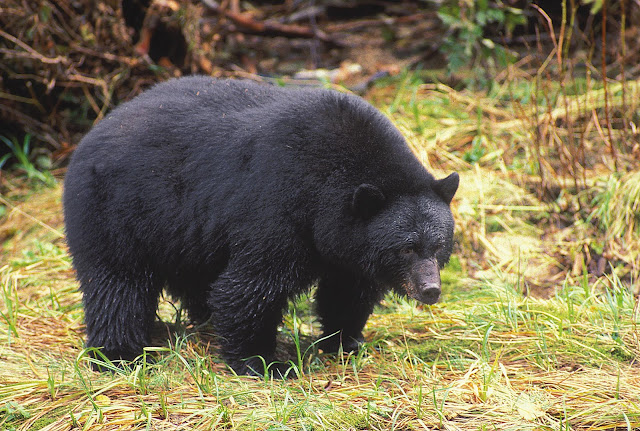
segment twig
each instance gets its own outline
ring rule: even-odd
[[[23,42],[11,35],[1,30],[0,31],[0,36],[13,42],[22,48],[36,58],[42,62],[48,64],[56,64],[61,63],[65,64],[69,62],[67,58],[59,56],[53,58],[44,56]]]
[[[0,104],[0,112],[4,111],[11,115],[9,118],[17,120],[22,123],[27,131],[31,127],[31,130],[36,136],[44,141],[49,143],[52,147],[57,148],[61,147],[58,141],[54,136],[58,135],[54,128],[50,125],[38,120],[11,107],[6,104]]]
[[[141,60],[138,58],[126,56],[118,55],[106,52],[99,52],[82,46],[75,42],[69,45],[73,50],[97,57],[116,62],[123,63],[130,67],[134,67],[141,64]]]

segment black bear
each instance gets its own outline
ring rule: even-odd
[[[157,85],[113,110],[83,138],[72,157],[65,180],[64,211],[68,244],[83,296],[88,346],[101,347],[108,358],[133,360],[148,343],[160,292],[164,289],[181,300],[194,322],[210,319],[227,363],[238,373],[259,373],[274,360],[276,333],[288,300],[317,285],[316,306],[326,339],[322,346],[325,350],[356,349],[363,340],[362,329],[374,307],[390,288],[430,305],[440,298],[439,268],[447,262],[451,253],[454,222],[449,205],[460,183],[456,173],[437,181],[415,157],[400,133],[385,116],[359,97],[321,89],[289,89],[239,80],[218,80],[203,76],[174,79]],[[283,365],[275,363],[272,371],[283,372]]]

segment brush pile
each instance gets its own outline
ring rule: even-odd
[[[3,133],[10,135],[32,134],[54,151],[54,160],[64,157],[73,143],[77,142],[78,134],[85,132],[95,119],[99,119],[113,104],[133,96],[145,86],[158,79],[153,62],[146,56],[136,54],[132,34],[122,17],[122,10],[117,1],[27,1],[9,0],[3,4],[0,16],[0,50],[4,58],[0,71],[1,104],[0,111]]]

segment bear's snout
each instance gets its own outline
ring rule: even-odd
[[[435,258],[422,259],[415,262],[412,269],[413,279],[413,286],[407,290],[407,294],[411,297],[423,303],[430,304],[435,304],[439,299],[441,291],[439,268],[438,264]]]
[[[418,297],[414,298],[422,302],[431,305],[436,303],[439,299],[441,291],[440,287],[441,286],[437,285],[430,284],[425,286],[421,286],[418,291]]]

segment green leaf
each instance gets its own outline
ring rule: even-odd
[[[602,8],[603,4],[603,0],[583,0],[582,2],[585,4],[591,4],[590,13],[593,15],[597,14]]]

